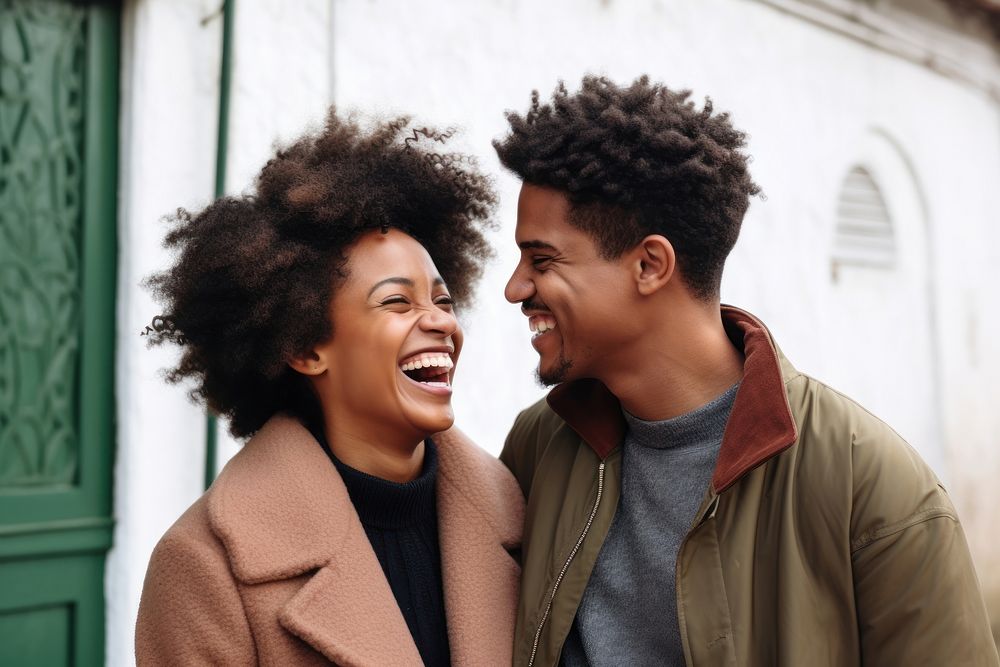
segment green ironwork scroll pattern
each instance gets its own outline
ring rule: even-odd
[[[81,219],[86,10],[74,4],[33,0],[0,0],[0,488],[73,484],[78,461],[77,402],[80,337],[80,233]]]

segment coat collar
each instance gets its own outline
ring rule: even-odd
[[[208,493],[208,511],[212,529],[227,550],[233,575],[246,585],[281,580],[315,572],[279,613],[279,623],[339,665],[421,664],[418,652],[341,479],[325,453],[307,429],[293,417],[279,415],[272,418],[227,465]],[[473,662],[487,650],[502,650],[512,637],[518,572],[507,550],[519,546],[524,502],[514,479],[493,459],[455,429],[435,436],[439,457],[437,492],[444,593],[452,657],[462,664]]]
[[[736,308],[723,306],[721,312],[724,326],[733,344],[744,353],[744,376],[737,393],[724,435],[712,480],[713,490],[719,494],[752,469],[794,444],[798,436],[785,389],[785,381],[798,374],[776,347],[768,330],[755,316]],[[603,459],[622,443],[626,430],[626,425],[618,399],[599,380],[583,379],[558,385],[548,395],[548,405]]]

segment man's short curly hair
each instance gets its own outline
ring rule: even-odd
[[[661,234],[673,244],[684,280],[697,297],[708,300],[717,297],[724,263],[736,241],[751,196],[760,192],[748,173],[748,157],[742,152],[747,136],[733,127],[727,113],[715,113],[709,98],[700,110],[689,99],[690,91],[675,92],[643,75],[628,86],[620,86],[604,77],[585,76],[580,90],[572,95],[560,81],[549,103],[541,104],[537,90],[533,92],[530,110],[524,115],[508,111],[509,135],[493,143],[502,164],[528,183],[554,188],[566,194],[571,204],[570,222],[593,236],[604,259],[614,259],[650,234]]]
[[[346,251],[364,232],[397,228],[424,245],[458,303],[468,303],[491,250],[481,230],[491,226],[496,201],[491,182],[466,155],[427,148],[446,144],[453,133],[412,127],[408,116],[377,123],[365,131],[354,118],[342,118],[332,109],[322,130],[307,134],[279,152],[264,166],[256,181],[256,194],[221,198],[195,214],[179,210],[164,245],[180,253],[174,266],[146,281],[167,310],[146,329],[154,345],[169,341],[182,344],[180,363],[168,372],[168,381],[194,380],[193,398],[205,401],[211,410],[230,419],[233,435],[250,436],[272,415],[285,409],[315,419],[318,407],[304,378],[288,367],[287,361],[334,335],[335,324],[329,320],[329,305],[338,284],[346,278]]]

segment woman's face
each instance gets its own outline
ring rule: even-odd
[[[384,446],[411,439],[417,441],[430,434],[450,428],[454,420],[451,401],[453,372],[462,346],[462,335],[448,289],[425,248],[408,234],[392,229],[386,234],[371,231],[360,238],[347,252],[347,278],[336,290],[331,304],[332,338],[313,350],[322,372],[314,378],[328,424],[345,435],[383,439]]]

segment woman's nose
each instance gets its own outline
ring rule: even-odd
[[[438,332],[446,336],[450,336],[457,330],[458,326],[457,318],[454,312],[445,310],[435,306],[424,315],[421,319],[421,326],[425,331]]]

